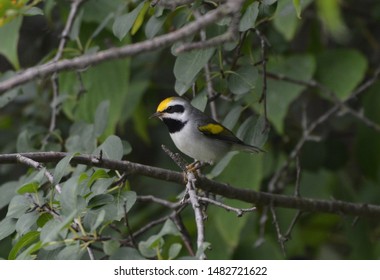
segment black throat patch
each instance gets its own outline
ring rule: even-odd
[[[175,133],[180,131],[184,126],[187,122],[181,122],[181,121],[169,118],[162,118],[162,120],[165,124],[167,127],[169,131],[169,133]]]

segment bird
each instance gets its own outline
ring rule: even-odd
[[[259,147],[247,144],[241,140],[230,130],[203,112],[192,106],[188,100],[175,96],[169,97],[161,101],[158,106],[155,113],[150,116],[150,118],[158,118],[166,125],[170,135],[175,145],[181,152],[194,159],[194,163],[198,162],[210,164],[214,164],[230,151],[241,151],[253,153],[264,152]]]

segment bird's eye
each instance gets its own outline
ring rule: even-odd
[[[165,111],[169,113],[173,112],[173,106],[168,106]]]

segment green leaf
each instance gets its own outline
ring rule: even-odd
[[[256,119],[252,116],[248,118],[247,118],[239,128],[236,134],[238,138],[243,140],[245,143],[259,147],[262,147],[265,143],[268,137],[269,132],[270,130],[265,127],[266,123],[265,118],[264,116],[260,116],[260,117]]]
[[[95,136],[98,137],[102,135],[106,128],[108,123],[109,114],[109,110],[110,104],[109,100],[103,100],[98,106],[95,112],[95,116],[94,125]]]
[[[98,156],[100,155],[100,151],[102,151],[102,157],[106,159],[119,160],[121,160],[123,156],[123,146],[121,140],[118,136],[112,135],[110,135],[94,152],[94,154]]]
[[[95,118],[95,113],[98,106],[103,100],[109,100],[109,115],[107,125],[102,137],[107,137],[115,132],[116,126],[124,113],[125,108],[124,105],[129,94],[132,94],[129,87],[130,63],[130,59],[119,59],[91,67],[85,72],[81,73],[83,84],[87,91],[87,94],[82,95],[78,101],[77,96],[77,92],[80,87],[80,83],[74,73],[66,73],[60,75],[60,92],[69,94],[70,98],[65,99],[63,104],[65,113],[71,118],[77,121],[84,121],[91,124]],[[92,140],[96,141],[95,136],[92,136]],[[78,150],[73,151],[78,152]]]
[[[121,41],[128,33],[132,27],[136,20],[140,12],[144,6],[146,1],[142,1],[136,8],[130,12],[126,14],[117,17],[113,25],[113,32],[116,37]]]
[[[42,213],[37,220],[36,223],[38,227],[42,228],[49,220],[53,219],[53,216],[49,213]]]
[[[145,27],[145,34],[148,39],[150,39],[154,37],[161,29],[165,21],[166,17],[157,17],[153,16],[149,18]]]
[[[213,48],[204,49],[196,50],[179,54],[175,62],[174,69],[174,73],[176,80],[175,90],[179,95],[183,95],[190,87],[199,71],[202,69],[211,58],[214,53],[215,49]]]
[[[3,38],[0,47],[0,54],[3,54],[16,70],[20,69],[19,62],[17,52],[18,48],[17,47],[19,39],[19,30],[21,26],[22,21],[22,17],[20,16],[6,24],[0,28],[0,38]]]
[[[16,87],[1,94],[0,97],[0,108],[2,108],[12,101],[18,96],[22,94],[22,91],[18,90],[20,89],[20,87]],[[0,81],[4,81],[12,77],[12,76],[16,74],[12,71],[7,71],[0,76]]]
[[[259,12],[259,3],[260,2],[256,1],[254,2],[248,6],[240,21],[239,27],[239,31],[242,32],[244,32],[250,29],[255,27],[256,20]]]
[[[296,11],[294,8],[294,4],[291,3],[291,1],[295,2],[293,1],[295,0],[281,0],[283,1],[279,1],[277,10],[276,15],[273,22],[274,23],[274,27],[282,34],[287,41],[289,41],[293,39],[296,33],[297,29],[300,24],[300,20],[297,17]],[[306,1],[309,2],[311,1]]]
[[[207,105],[208,99],[207,95],[207,91],[205,90],[196,95],[191,101],[192,106],[193,106],[198,109],[202,111],[202,113],[205,109]]]
[[[25,129],[18,135],[16,144],[17,152],[21,153],[24,152],[28,152],[35,151],[35,149],[32,145],[31,135],[27,129]]]
[[[73,210],[62,222],[55,220],[51,220],[45,224],[45,225],[41,230],[40,239],[44,245],[45,244],[54,241],[56,241],[60,239],[60,234],[63,229],[72,223],[74,218],[77,214],[77,210]]]
[[[293,3],[295,10],[297,14],[298,19],[301,19],[301,12],[302,10],[300,0],[293,0]]]
[[[24,248],[29,245],[34,243],[39,240],[40,232],[36,231],[30,231],[21,237],[13,247],[8,256],[8,259],[11,260],[15,260],[19,252]]]
[[[94,182],[100,179],[108,179],[110,177],[107,172],[103,169],[97,169],[91,176],[87,184],[88,187],[92,186]]]
[[[83,15],[83,21],[91,23],[97,23],[101,24],[105,18],[109,17],[110,15],[114,15],[115,11],[117,11],[121,6],[125,5],[125,0],[111,0],[113,1],[105,0],[97,0],[95,1],[85,1],[81,9],[85,11]],[[112,29],[107,27],[108,30],[112,31]]]
[[[108,194],[100,194],[91,198],[88,204],[88,207],[91,208],[98,207],[103,205],[112,203],[114,201],[114,197],[112,195]]]
[[[215,225],[222,237],[225,245],[227,249],[232,250],[238,246],[241,236],[241,232],[243,228],[247,222],[250,214],[243,215],[242,217],[238,217],[232,213],[227,213],[225,209],[219,208],[215,208],[217,209],[213,209],[212,219]],[[223,202],[237,208],[242,208],[247,207],[247,204],[239,201],[234,201],[228,200],[228,202]],[[226,225],[233,225],[233,226],[226,227]]]
[[[69,153],[69,154],[59,161],[56,166],[54,171],[53,178],[53,185],[55,185],[59,183],[64,175],[67,173],[67,169],[70,165],[70,162],[72,159],[76,154],[74,153]]]
[[[12,218],[18,218],[25,214],[25,213],[30,207],[30,202],[25,196],[21,195],[17,195],[13,197],[9,204],[8,208],[7,217]]]
[[[280,80],[268,79],[267,84],[267,102],[268,118],[279,133],[283,133],[283,122],[288,110],[289,106],[300,94],[305,88],[305,86],[287,82]],[[271,57],[268,62],[266,71],[271,72],[291,78],[303,81],[310,81],[314,73],[316,66],[313,56],[307,55],[294,55],[287,57]],[[257,84],[256,91],[261,94],[262,84],[261,79]],[[253,105],[258,109],[257,103]]]
[[[145,260],[145,259],[139,252],[139,251],[134,248],[128,247],[122,247],[117,250],[110,256],[110,260]]]
[[[58,260],[80,260],[86,251],[82,248],[81,247],[79,242],[76,243],[68,246],[67,246],[61,250],[58,254],[56,258]]]
[[[232,159],[238,152],[236,151],[232,151],[228,153],[222,158],[222,159],[218,161],[211,171],[207,176],[207,177],[211,179],[216,177],[219,176],[228,165]]]
[[[123,150],[123,155],[127,155],[131,153],[132,149],[132,147],[130,143],[128,141],[122,140]]]
[[[36,225],[36,222],[39,216],[38,215],[36,212],[30,212],[32,213],[27,213],[21,216],[17,221],[15,229],[19,235],[22,235],[31,230],[32,227]]]
[[[342,14],[341,9],[341,5],[339,0],[318,0],[315,1],[318,14],[325,26],[332,36],[339,40],[344,39],[348,36],[349,30],[345,24]]]
[[[247,142],[248,143],[259,147],[263,147],[263,146],[266,142],[268,138],[269,133],[269,129],[267,129],[266,124],[265,116],[261,115],[257,120],[255,126],[253,134],[250,141],[249,139]]]
[[[101,194],[105,193],[110,186],[111,186],[114,181],[114,178],[110,177],[112,178],[98,178],[91,186],[91,191],[93,195]]]
[[[167,219],[162,228],[158,234],[157,235],[161,237],[165,236],[166,235],[176,235],[176,236],[180,235],[180,234],[177,227],[171,219]]]
[[[59,197],[60,203],[61,203],[62,213],[67,214],[71,213],[73,210],[77,210],[79,205],[78,200],[78,178],[76,177],[71,177],[70,179],[65,182],[62,186],[62,192]]]
[[[244,108],[239,104],[237,104],[230,110],[224,119],[222,123],[225,127],[231,130],[232,130],[238,121],[239,118]]]
[[[11,200],[16,193],[16,189],[18,185],[18,183],[16,182],[8,182],[0,186],[0,209],[9,204]]]
[[[168,255],[168,259],[171,260],[177,257],[180,252],[182,248],[182,245],[178,243],[175,243],[171,245],[169,249]]]
[[[96,219],[95,220],[91,225],[90,231],[93,232],[95,232],[97,229],[103,222],[105,218],[105,211],[103,209],[96,215]]]
[[[131,34],[132,35],[136,34],[138,30],[139,30],[142,25],[143,24],[145,15],[148,10],[150,6],[149,2],[147,1],[146,0],[143,7],[140,11],[132,27]]]
[[[162,238],[158,235],[152,235],[145,241],[143,241],[139,242],[138,247],[139,252],[145,257],[150,258],[156,257],[159,251],[160,252],[161,251],[161,247],[164,242]]]
[[[316,74],[318,81],[333,91],[336,96],[341,100],[345,100],[355,88],[364,78],[368,63],[364,55],[362,55],[359,51],[352,49],[338,49],[334,50],[326,50],[317,57],[317,74]]]
[[[40,8],[36,7],[32,7],[28,9],[23,13],[26,16],[44,15],[44,13]]]
[[[237,94],[244,94],[255,88],[257,77],[258,79],[258,72],[257,68],[252,65],[247,65],[240,67],[236,72],[232,72],[229,77],[228,82],[228,86],[232,93]]]
[[[65,147],[68,152],[77,153],[75,152],[92,153],[96,147],[96,140],[94,128],[94,125],[90,124],[87,124],[83,122],[77,122],[72,125],[70,132],[70,137],[66,140]]]
[[[141,80],[143,79],[137,80],[133,79],[130,84],[129,91],[124,101],[123,110],[123,112],[121,116],[121,122],[124,122],[130,119],[136,111],[143,97],[145,92],[148,88],[150,84],[148,79]]]
[[[137,199],[137,196],[135,192],[131,191],[127,191],[121,194],[116,198],[118,210],[117,215],[118,220],[119,220],[124,217],[125,208],[124,207],[126,204],[126,211],[129,212],[129,211],[135,203]]]
[[[263,156],[259,154],[255,154],[240,152],[232,158],[230,162],[221,175],[218,176],[218,180],[229,184],[247,188],[255,190],[259,190],[260,185],[263,175],[263,167],[262,158]]]
[[[15,230],[16,221],[18,220],[8,217],[7,217],[0,221],[0,240],[1,240],[12,234]]]
[[[103,250],[105,254],[110,256],[116,253],[116,251],[120,248],[121,244],[118,241],[114,240],[109,240],[102,242],[103,244]]]

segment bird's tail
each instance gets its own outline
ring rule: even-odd
[[[255,153],[266,152],[260,148],[256,146],[244,144],[234,144],[234,148],[235,150],[248,152]]]

